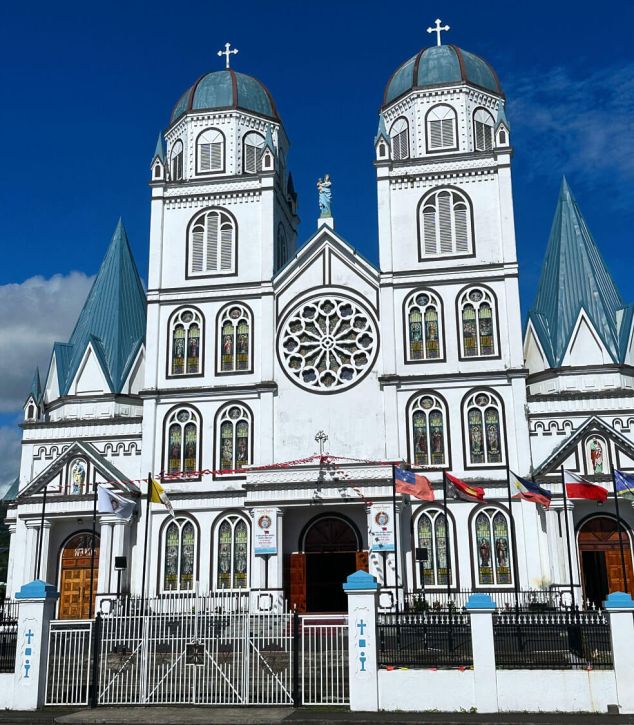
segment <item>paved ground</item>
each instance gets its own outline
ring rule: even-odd
[[[49,708],[36,712],[0,712],[0,724],[5,725],[127,725],[191,725],[206,724],[247,725],[275,723],[287,723],[291,725],[301,725],[379,723],[383,725],[472,725],[634,725],[634,716],[592,715],[535,714],[521,713],[498,715],[489,715],[466,713],[351,713],[346,710],[322,708],[309,709],[236,707],[232,708],[192,707],[172,707],[124,707],[75,710]]]

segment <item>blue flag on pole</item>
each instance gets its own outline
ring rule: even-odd
[[[618,496],[630,496],[634,498],[634,475],[624,473],[618,470],[614,470],[614,479],[615,489]]]

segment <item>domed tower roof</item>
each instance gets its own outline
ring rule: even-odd
[[[401,65],[392,75],[385,88],[383,106],[388,105],[411,90],[466,83],[479,87],[500,96],[504,95],[495,71],[488,62],[476,55],[452,45],[441,45],[422,49],[420,52]]]
[[[248,75],[229,69],[206,73],[180,97],[173,110],[170,121],[172,123],[185,113],[192,111],[210,111],[215,110],[238,109],[269,118],[279,122],[279,116],[273,99],[267,88],[258,80]]]

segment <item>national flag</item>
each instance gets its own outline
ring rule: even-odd
[[[523,500],[542,505],[547,508],[551,505],[552,493],[541,487],[532,481],[519,477],[511,471],[509,471],[509,480],[511,488],[517,490],[517,497]]]
[[[454,498],[458,498],[467,501],[480,502],[484,500],[485,491],[481,487],[469,485],[449,473],[444,473],[446,480],[451,486],[450,492]]]
[[[574,499],[580,499],[595,500],[602,503],[606,501],[608,496],[607,490],[601,486],[587,481],[571,471],[564,470],[564,481],[566,488],[566,493],[569,498]]]
[[[618,496],[627,496],[634,497],[634,475],[624,473],[618,470],[614,470],[614,480],[615,490]]]
[[[151,503],[161,503],[165,506],[172,517],[176,518],[174,510],[165,490],[157,481],[151,480],[150,499]]]
[[[420,500],[431,501],[435,500],[434,493],[430,483],[426,476],[397,466],[394,471],[394,483],[396,492],[404,494],[408,494]]]
[[[131,518],[135,508],[135,502],[128,499],[121,495],[117,492],[108,488],[104,484],[99,484],[97,489],[98,493],[98,512],[104,514],[114,514],[118,518],[127,521]]]

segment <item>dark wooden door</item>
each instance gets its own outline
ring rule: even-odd
[[[291,611],[295,609],[300,613],[305,613],[307,609],[306,596],[306,555],[303,553],[294,553],[289,556],[289,572],[290,578],[289,595]]]
[[[92,590],[92,609],[94,615],[94,604],[97,591],[99,563],[99,540],[97,536],[93,562],[91,541],[92,535],[81,533],[68,540],[62,551],[60,579],[60,595],[58,617],[62,619],[87,619],[90,615]],[[92,574],[92,589],[91,586],[91,572]]]

